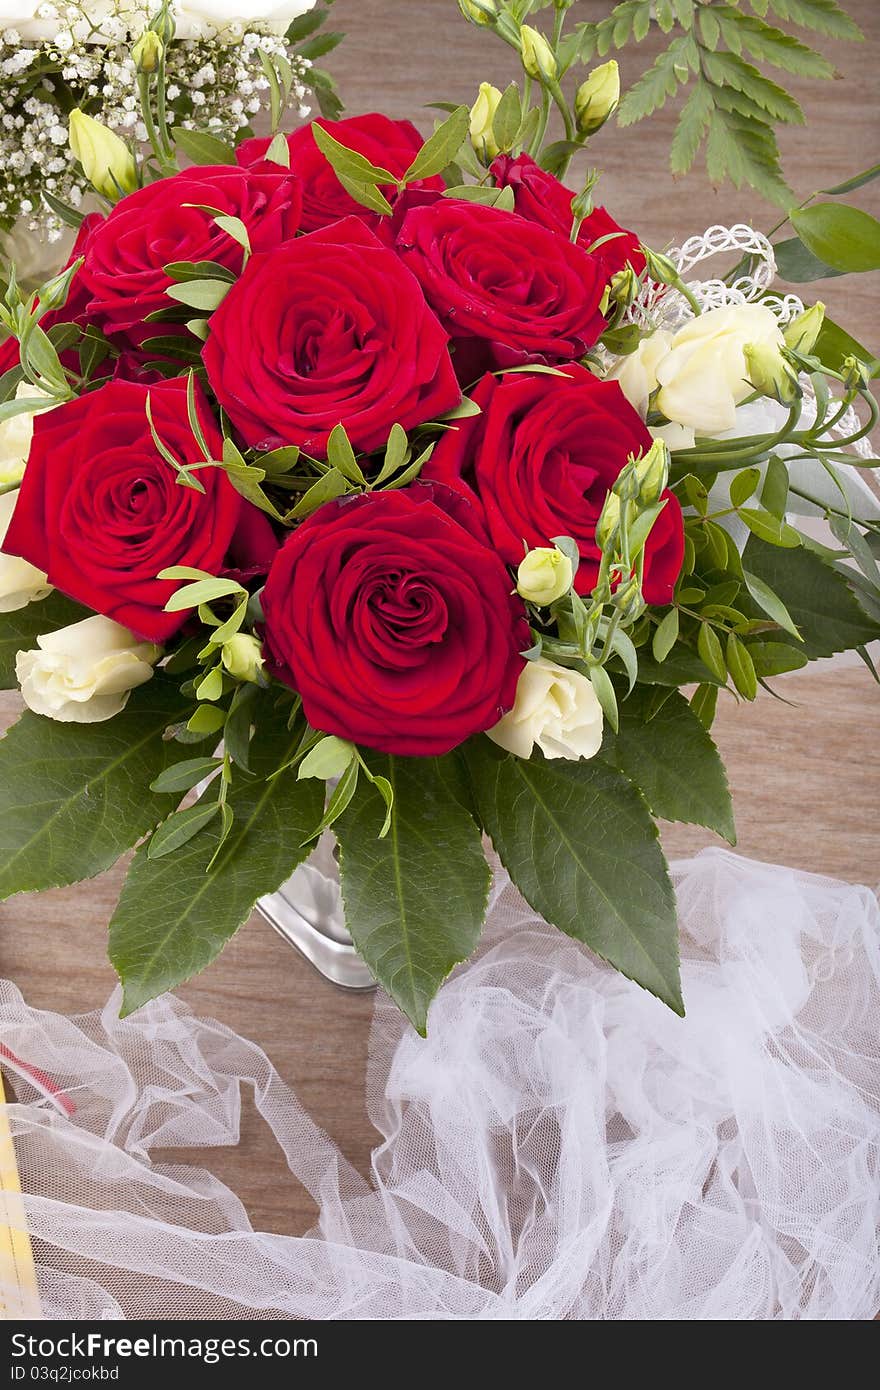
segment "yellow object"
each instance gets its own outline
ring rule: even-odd
[[[4,1320],[39,1319],[42,1315],[31,1243],[27,1230],[19,1176],[12,1137],[8,1122],[3,1084],[0,1075],[0,1317]]]

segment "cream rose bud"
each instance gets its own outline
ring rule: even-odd
[[[748,344],[754,349],[778,348],[784,341],[777,320],[770,310],[758,303],[720,307],[697,316],[674,334],[667,352],[654,366],[659,389],[656,399],[657,409],[670,420],[693,429],[699,434],[711,434],[734,427],[736,406],[752,393],[744,350]]]
[[[672,333],[659,329],[648,337],[642,339],[634,352],[624,357],[611,374],[612,378],[618,381],[625,397],[644,419],[647,413],[649,398],[658,385],[656,371],[659,364],[665,357],[672,341]]]
[[[0,495],[0,613],[7,613],[19,610],[31,602],[44,598],[51,592],[52,586],[48,583],[47,576],[24,559],[2,553],[2,547],[17,499],[17,491]]]
[[[490,161],[499,154],[499,147],[495,139],[493,129],[493,121],[502,97],[501,91],[488,82],[481,82],[479,89],[479,94],[470,112],[470,140],[478,155],[483,155]]]
[[[23,477],[32,442],[35,416],[43,411],[16,415],[0,424],[0,486],[20,482]],[[44,398],[50,402],[54,399],[47,393],[27,382],[21,382],[17,388],[15,400]]]
[[[135,161],[127,145],[108,127],[77,108],[71,112],[69,119],[69,142],[71,151],[80,162],[86,177],[98,193],[113,201],[137,188],[137,170]]]
[[[537,548],[530,551],[519,565],[517,573],[517,591],[524,600],[542,606],[548,606],[567,593],[571,587],[573,576],[573,566],[568,556],[555,546],[550,548]]]
[[[487,735],[497,744],[518,757],[528,760],[536,744],[547,758],[585,759],[595,756],[602,743],[603,716],[601,707],[591,682],[579,672],[563,668],[543,657],[527,663],[519,678],[514,707]]]
[[[123,709],[132,690],[149,680],[162,649],[154,644],[141,641],[124,627],[103,616],[94,616],[38,638],[38,649],[19,652],[16,659],[16,673],[26,705],[35,713],[63,722],[92,723],[110,719]]]

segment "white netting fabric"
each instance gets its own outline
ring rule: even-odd
[[[437,998],[424,1042],[380,998],[372,1034],[367,1106],[382,1137],[368,1184],[311,1121],[260,1049],[167,996],[121,1023],[112,1000],[103,1013],[70,1020],[29,1009],[11,983],[0,990],[0,1039],[41,1076],[10,1108],[46,1315],[53,1318],[174,1316],[286,1316],[325,1319],[868,1319],[880,1308],[880,1111],[877,1022],[880,999],[880,912],[869,890],[708,851],[675,867],[682,936],[685,1022],[537,920],[502,876],[496,883],[486,944],[477,961],[455,973]],[[151,1162],[152,1149],[237,1143],[241,1086],[251,1089],[293,1172],[321,1206],[320,1225],[305,1239],[254,1232],[239,1199],[206,1171]]]

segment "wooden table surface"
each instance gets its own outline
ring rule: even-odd
[[[733,788],[740,852],[752,858],[787,864],[875,886],[880,875],[876,825],[880,736],[880,697],[865,669],[818,664],[810,674],[794,674],[778,684],[794,709],[763,694],[751,708],[725,701],[715,729]],[[214,966],[180,992],[197,1013],[211,1015],[260,1044],[310,1112],[361,1171],[368,1172],[373,1132],[364,1112],[364,1077],[371,997],[345,994],[324,983],[261,919],[253,917]],[[460,20],[454,0],[336,0],[332,23],[350,36],[332,60],[351,113],[377,107],[430,128],[431,116],[420,107],[436,98],[471,102],[477,81],[490,78],[499,85],[514,72],[505,48]],[[32,1006],[73,1014],[103,1005],[115,982],[105,958],[106,926],[124,874],[119,867],[97,879],[69,889],[18,897],[0,906],[0,975],[16,982]],[[758,227],[770,227],[778,215],[753,194],[711,189],[699,173],[675,183],[666,171],[670,121],[665,116],[633,130],[604,132],[594,141],[590,159],[606,168],[600,196],[620,219],[658,248],[715,222],[752,221]],[[826,44],[842,76],[835,82],[799,85],[810,125],[785,131],[782,142],[788,179],[804,195],[870,165],[877,159],[877,75],[880,62],[880,8],[875,0],[849,0],[847,7],[868,35],[864,45]],[[241,1143],[236,1150],[192,1153],[190,1162],[209,1166],[241,1196],[256,1228],[285,1233],[303,1232],[315,1218],[311,1199],[292,1180],[269,1132],[246,1101]],[[876,277],[847,278],[809,287],[858,338],[877,350],[879,289]],[[709,832],[677,826],[663,832],[667,854],[679,858],[717,840]],[[632,81],[652,52],[649,43],[621,60],[624,84]],[[599,18],[610,8],[597,0],[577,0],[575,18]],[[0,728],[10,722],[19,707],[16,695],[0,697]],[[861,205],[880,212],[876,184],[862,190]]]

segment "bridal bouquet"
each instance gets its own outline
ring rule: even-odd
[[[132,143],[146,143],[151,112],[140,103],[138,87],[161,68],[164,119],[186,149],[194,132],[223,141],[241,134],[263,107],[283,99],[307,116],[307,88],[324,80],[324,91],[333,99],[324,74],[311,75],[311,53],[327,52],[327,34],[311,40],[314,0],[292,0],[261,6],[242,0],[174,0],[165,5],[161,44],[134,45],[161,6],[159,0],[0,0],[0,234],[18,225],[15,253],[27,255],[26,234],[35,232],[54,242],[90,190],[67,139],[70,110],[80,108]]]
[[[420,1030],[439,983],[477,945],[491,884],[484,835],[534,909],[681,1012],[675,904],[654,818],[700,823],[735,841],[728,784],[709,731],[720,698],[749,700],[777,674],[880,637],[879,525],[861,514],[855,453],[879,413],[868,383],[880,364],[829,318],[769,286],[770,242],[740,227],[736,262],[722,279],[684,282],[688,252],[656,253],[595,199],[595,172],[578,192],[561,181],[570,158],[602,125],[618,101],[617,65],[605,62],[565,93],[579,51],[565,39],[563,3],[552,36],[524,22],[536,5],[461,0],[467,15],[519,49],[525,81],[502,92],[484,83],[471,110],[452,107],[425,142],[412,124],[375,113],[240,142],[229,160],[176,169],[160,139],[146,164],[96,124],[76,148],[109,208],[84,219],[69,267],[28,297],[12,276],[0,317],[11,335],[0,360],[0,672],[29,707],[0,744],[1,896],[95,876],[138,845],[109,934],[128,1012],[209,964],[263,896],[277,889],[331,826],[336,839],[348,929],[374,974]],[[802,253],[838,272],[877,265],[877,223],[839,200],[858,179],[789,211]],[[805,510],[828,519],[827,545],[796,523]],[[556,105],[567,135],[546,143],[550,106]]]

